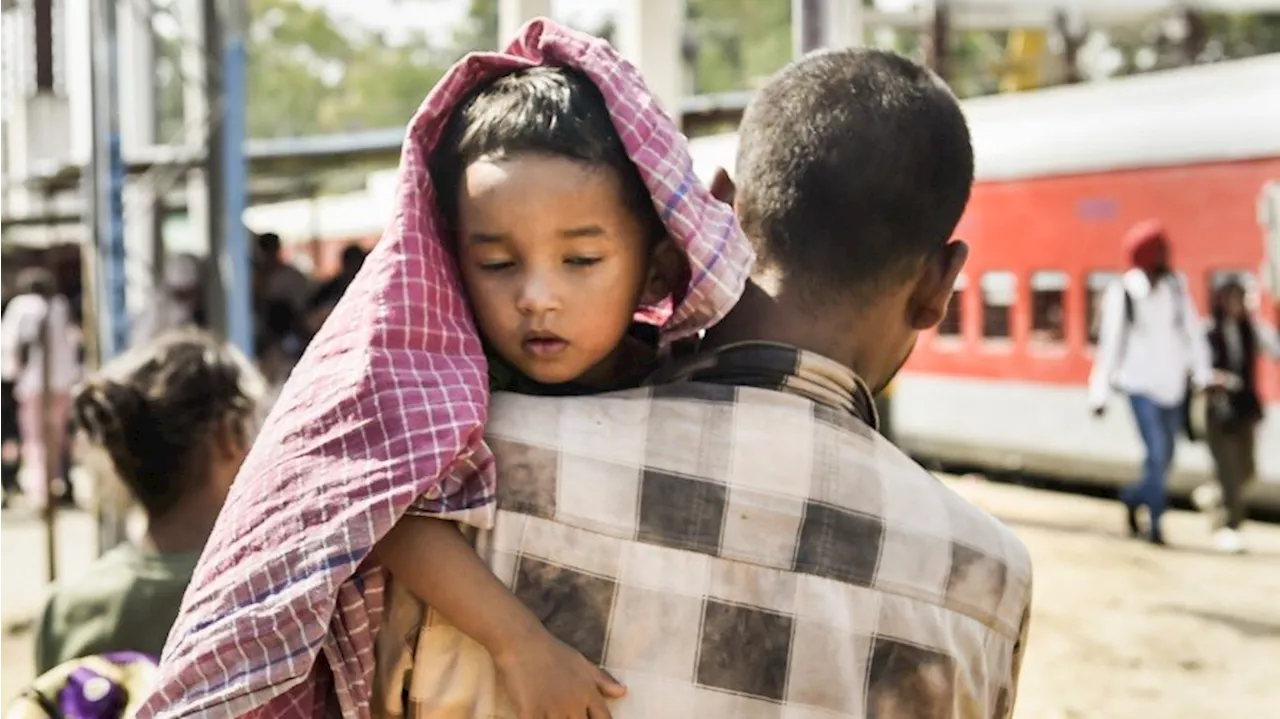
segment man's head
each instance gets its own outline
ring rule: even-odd
[[[761,89],[746,112],[740,127],[735,205],[742,225],[761,257],[761,269],[777,282],[777,311],[812,328],[809,346],[857,369],[872,386],[883,387],[909,355],[918,332],[939,323],[968,250],[950,237],[967,204],[973,179],[974,161],[968,130],[957,101],[936,74],[900,56],[879,50],[841,49],[813,53],[785,68]]]

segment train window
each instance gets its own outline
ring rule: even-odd
[[[938,336],[953,337],[959,337],[962,333],[963,307],[963,299],[967,283],[965,276],[961,275],[957,278],[953,293],[948,303],[945,316],[938,326],[937,331]]]
[[[1065,340],[1065,318],[1064,314],[1065,296],[1069,281],[1068,275],[1063,271],[1035,271],[1031,276],[1032,323],[1031,341],[1043,343],[1059,343]]]
[[[1089,344],[1096,344],[1100,329],[1102,303],[1105,292],[1109,286],[1120,278],[1121,273],[1112,271],[1098,271],[1089,274],[1086,281],[1087,290],[1086,301],[1086,324]]]
[[[980,285],[983,305],[983,337],[989,339],[1008,339],[1011,335],[1011,316],[1016,297],[1017,283],[1016,276],[1010,271],[989,271],[982,276]]]

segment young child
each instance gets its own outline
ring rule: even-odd
[[[521,716],[608,716],[603,697],[620,695],[623,688],[551,635],[483,565],[454,522],[489,529],[497,512],[494,459],[482,441],[491,389],[560,394],[604,391],[637,385],[659,359],[657,352],[723,318],[741,294],[754,258],[729,207],[715,200],[696,179],[685,140],[649,94],[637,71],[604,42],[541,19],[527,24],[506,51],[465,57],[436,85],[410,124],[402,157],[395,219],[294,370],[252,450],[204,554],[165,653],[158,690],[138,716],[184,716],[209,710],[237,716],[372,716],[375,636],[388,614],[386,575],[489,650]]]
[[[599,90],[578,72],[558,67],[536,67],[503,76],[473,92],[453,113],[430,167],[440,208],[455,242],[461,277],[487,354],[492,388],[529,393],[582,393],[634,387],[654,368],[656,348],[629,332],[638,309],[668,298],[683,272],[687,271],[613,125]],[[533,615],[489,571],[453,523],[411,511],[374,550],[397,582],[490,651],[519,716],[578,717],[607,711],[602,699],[621,696],[623,689],[607,675],[551,636]]]

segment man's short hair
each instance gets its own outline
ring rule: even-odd
[[[764,265],[804,279],[804,286],[821,293],[837,292],[861,295],[906,279],[907,271],[949,239],[968,201],[975,166],[968,129],[957,101],[938,75],[900,55],[873,49],[851,48],[815,52],[785,67],[758,92],[741,120],[736,168],[738,214]]]

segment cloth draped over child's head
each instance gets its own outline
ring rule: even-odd
[[[581,72],[602,91],[611,118],[671,237],[689,261],[688,284],[659,319],[665,341],[687,337],[719,321],[738,300],[755,259],[729,207],[715,200],[694,175],[687,142],[646,87],[638,71],[605,42],[539,18],[527,24],[503,53],[477,53],[463,59],[434,87],[410,123],[402,151],[394,216],[385,234],[293,372],[242,469],[200,563],[170,639],[157,707],[188,711],[216,705],[247,710],[305,680],[317,653],[361,654],[374,614],[361,614],[334,597],[354,585],[362,602],[377,602],[367,580],[376,575],[365,562],[371,548],[419,496],[433,497],[461,513],[494,502],[494,466],[481,438],[489,398],[485,361],[427,169],[432,151],[458,101],[479,84],[521,68],[542,65],[564,66]],[[348,667],[333,666],[338,693],[361,694]]]

